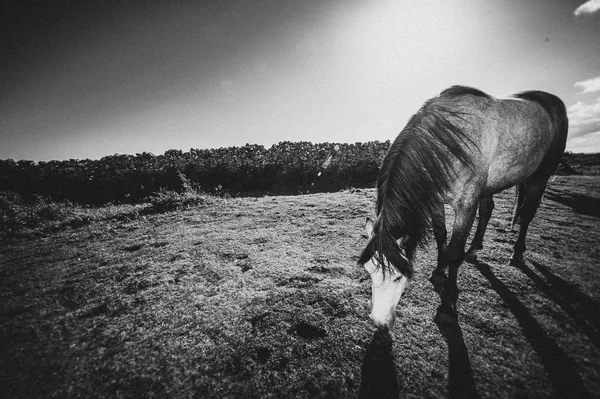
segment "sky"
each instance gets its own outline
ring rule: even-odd
[[[211,148],[257,144],[270,146],[281,141],[357,142],[393,140],[424,101],[454,84],[471,85],[498,97],[529,89],[545,90],[561,97],[569,109],[570,129],[567,151],[600,153],[600,0],[583,1],[555,0],[281,0],[147,1],[4,0],[0,15],[0,159],[30,160],[97,159],[107,155],[148,152],[158,155],[170,149]]]

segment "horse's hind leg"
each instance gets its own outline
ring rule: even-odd
[[[514,246],[514,250],[509,262],[510,265],[523,266],[525,263],[524,253],[526,249],[525,241],[529,224],[533,219],[541,201],[547,182],[549,177],[531,177],[519,185],[519,200],[523,194],[522,203],[518,210],[518,215],[515,211],[515,219],[520,219],[520,226],[518,238]]]
[[[481,199],[479,203],[479,212],[478,225],[472,242],[465,256],[465,261],[473,263],[477,260],[477,254],[479,250],[483,248],[483,240],[486,229],[494,207],[493,197],[491,196],[486,198]]]
[[[516,232],[515,227],[516,225],[521,223],[520,214],[525,198],[525,183],[521,182],[515,187],[516,193],[516,199],[514,208],[513,213],[513,217],[511,225],[511,229]]]

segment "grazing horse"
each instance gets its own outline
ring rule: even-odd
[[[424,244],[432,229],[438,250],[437,265],[430,279],[442,301],[436,316],[440,321],[457,322],[456,302],[458,298],[457,273],[463,260],[474,262],[482,245],[483,237],[494,206],[493,194],[517,185],[517,196],[512,225],[520,224],[520,231],[509,263],[515,265],[524,265],[525,239],[528,227],[539,205],[549,177],[555,172],[566,145],[568,121],[564,104],[557,96],[540,91],[525,91],[507,98],[497,99],[477,89],[461,86],[453,86],[443,91],[440,95],[425,102],[394,141],[384,159],[377,182],[376,221],[367,220],[366,228],[369,241],[357,262],[366,268],[372,279],[372,321],[379,329],[389,329],[393,325],[396,307],[407,283],[413,274],[413,256],[417,247]],[[443,203],[449,204],[455,212],[452,234],[448,245]],[[465,243],[479,207],[479,220],[472,244],[465,254]]]

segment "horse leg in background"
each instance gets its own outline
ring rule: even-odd
[[[445,269],[447,266],[446,254],[447,246],[446,239],[447,241],[447,231],[445,221],[445,213],[443,204],[440,204],[435,211],[432,220],[433,231],[437,246],[438,251],[437,266],[434,270],[429,280],[433,284],[435,292],[441,292],[447,280]]]
[[[477,259],[477,252],[483,248],[483,240],[486,229],[494,207],[493,197],[491,196],[486,198],[482,198],[479,202],[479,212],[477,229],[472,242],[465,256],[465,262],[474,263]]]
[[[451,238],[446,251],[446,258],[449,267],[448,280],[443,290],[440,294],[442,303],[438,308],[436,316],[436,321],[440,322],[457,323],[457,311],[456,304],[459,292],[457,285],[457,280],[458,270],[464,259],[465,252],[464,248],[477,211],[477,198],[469,200],[464,199],[460,201],[457,207]]]
[[[519,185],[519,196],[523,193],[524,197],[523,202],[518,211],[518,215],[515,213],[514,219],[520,220],[520,226],[518,238],[514,246],[513,254],[510,259],[509,264],[516,266],[521,266],[525,265],[525,259],[523,255],[526,249],[525,243],[528,227],[534,216],[538,208],[542,198],[549,176],[544,176],[540,177],[534,175]]]
[[[514,208],[513,213],[513,217],[511,225],[511,230],[516,231],[515,226],[521,223],[520,216],[521,206],[522,208],[525,198],[525,183],[521,182],[515,187],[516,191],[516,199]]]

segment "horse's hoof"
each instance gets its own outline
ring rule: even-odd
[[[522,255],[518,256],[512,255],[509,260],[508,265],[513,266],[520,267],[524,267],[526,264],[525,259]]]
[[[467,253],[465,256],[464,261],[469,263],[474,264],[477,262],[477,254]]]

